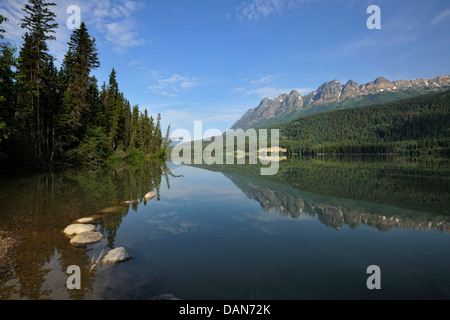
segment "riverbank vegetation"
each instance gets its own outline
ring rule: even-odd
[[[100,63],[95,38],[91,37],[84,22],[73,32],[68,43],[68,49],[59,69],[55,65],[55,58],[49,53],[48,43],[55,40],[55,33],[58,27],[52,8],[55,4],[40,0],[30,1],[22,8],[25,13],[21,26],[24,32],[22,44],[20,48],[6,42],[0,44],[0,161],[3,169],[12,169],[25,168],[35,170],[48,170],[56,168],[83,165],[98,167],[110,163],[114,164],[120,161],[136,162],[146,158],[159,159],[164,157],[168,142],[169,127],[166,136],[162,134],[160,113],[155,118],[147,113],[146,108],[142,113],[137,105],[132,106],[119,89],[116,70],[112,69],[108,83],[104,82],[100,87],[92,71],[100,67]],[[8,18],[0,16],[0,24]],[[0,33],[3,39],[4,29]]]

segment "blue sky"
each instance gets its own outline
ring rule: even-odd
[[[60,63],[67,48],[67,42],[72,31],[65,24],[71,14],[66,12],[69,5],[78,5],[81,10],[81,20],[85,22],[91,35],[96,38],[101,67],[94,72],[100,83],[107,80],[112,68],[116,68],[120,88],[132,105],[138,104],[143,111],[145,107],[152,116],[161,113],[164,127],[192,129],[194,121],[203,120],[203,129],[214,128],[225,131],[250,108],[257,106],[263,97],[274,97],[294,89],[305,95],[325,82],[336,79],[344,83],[351,79],[359,83],[366,83],[380,76],[393,80],[427,78],[450,74],[450,1],[387,0],[383,1],[345,0],[172,0],[168,1],[110,0],[95,1],[55,0],[58,24],[57,40],[48,43],[52,54]],[[3,26],[6,40],[21,46],[23,31],[17,24],[22,16],[21,8],[27,0],[1,0],[0,13],[10,19]],[[368,6],[375,4],[381,8],[381,30],[369,30],[365,24],[370,15],[366,13]]]

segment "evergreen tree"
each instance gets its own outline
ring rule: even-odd
[[[91,112],[90,113],[89,123],[95,126],[106,128],[107,124],[105,110],[104,105],[101,100],[101,93],[98,88],[98,82],[95,76],[89,77],[89,81],[87,93],[87,102],[90,107]]]
[[[15,83],[16,79],[16,75],[13,70],[16,66],[16,60],[14,56],[16,49],[7,43],[1,43],[0,46],[0,149],[2,141],[6,140],[12,132],[14,123],[11,121],[14,117],[15,109],[16,87]],[[7,20],[6,18],[0,15],[0,24]],[[0,39],[3,39],[4,30],[0,28]],[[0,158],[2,154],[0,150]]]
[[[49,164],[53,163],[55,155],[57,151],[56,136],[56,124],[60,107],[61,96],[60,93],[58,71],[54,64],[53,59],[49,59],[47,63],[43,66],[42,87],[41,93],[42,97],[41,102],[44,107],[42,115],[43,133],[43,137],[45,137],[44,144],[43,142],[44,153],[49,155],[48,160]]]
[[[54,21],[55,15],[49,8],[56,4],[38,0],[29,0],[23,9],[25,13],[21,26],[25,30],[22,45],[16,60],[15,55],[15,48],[8,44],[0,44],[0,140],[2,168],[6,157],[10,157],[9,164],[13,166],[24,165],[50,169],[55,166],[81,164],[96,166],[102,165],[115,152],[118,159],[143,159],[145,155],[160,155],[168,136],[164,140],[161,135],[160,115],[154,120],[147,110],[142,114],[137,105],[132,107],[119,88],[115,69],[110,73],[108,85],[104,82],[99,91],[97,78],[91,75],[92,70],[98,68],[100,64],[94,38],[89,35],[85,23],[81,23],[79,28],[73,31],[60,71],[56,68],[54,59],[48,52],[47,41],[56,39],[53,34],[57,25]],[[0,28],[0,38],[3,38],[4,30]],[[0,15],[0,24],[7,19]]]
[[[23,65],[19,66],[22,71],[29,81],[33,83],[33,87],[29,87],[32,91],[30,104],[30,119],[34,124],[35,133],[32,137],[35,147],[35,153],[37,160],[43,161],[42,146],[43,142],[42,135],[42,114],[40,98],[42,71],[42,66],[46,64],[49,58],[46,40],[56,40],[53,34],[58,24],[54,22],[56,15],[48,8],[55,5],[55,3],[49,3],[42,0],[29,0],[23,9],[25,16],[22,20],[21,27],[27,30],[30,34],[26,35],[24,47],[21,49],[30,52],[22,52],[21,57]]]
[[[64,91],[62,101],[64,112],[60,119],[63,125],[68,127],[68,135],[67,140],[70,144],[81,140],[83,136],[90,118],[89,113],[91,111],[88,99],[88,90],[90,86],[90,72],[99,67],[99,63],[97,51],[95,44],[95,39],[91,39],[84,22],[82,22],[79,28],[74,31],[70,38],[68,51],[65,56],[63,63],[64,83]]]
[[[153,141],[152,146],[151,153],[155,153],[159,151],[161,148],[163,141],[161,126],[161,114],[158,114],[157,116],[157,120],[155,129],[153,135]]]
[[[119,91],[118,84],[116,78],[116,73],[113,67],[111,74],[109,75],[109,84],[104,97],[108,126],[108,135],[112,142],[112,146],[114,150],[118,144],[119,126],[120,111],[119,106]]]
[[[124,144],[125,148],[127,148],[131,146],[132,126],[132,117],[130,104],[127,100],[127,103],[124,110],[125,115],[124,124]]]
[[[131,147],[138,148],[138,144],[139,126],[139,114],[140,114],[138,105],[134,105],[136,106],[133,106],[131,124],[130,144]]]

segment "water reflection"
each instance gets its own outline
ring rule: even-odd
[[[277,175],[273,176],[260,176],[258,166],[202,165],[201,167],[210,170],[222,172],[228,178],[251,199],[258,201],[265,210],[275,210],[296,219],[305,212],[318,219],[328,226],[338,229],[345,225],[355,228],[362,224],[376,227],[383,232],[393,227],[409,229],[450,231],[450,221],[449,212],[450,168],[447,160],[430,160],[423,161],[373,157],[354,159],[327,159],[321,158],[293,159],[283,162]]]
[[[297,219],[303,214],[307,214],[316,218],[327,226],[337,229],[339,229],[346,225],[353,229],[362,224],[375,227],[381,231],[386,231],[394,227],[409,229],[426,230],[437,230],[445,232],[450,232],[450,218],[446,216],[440,215],[416,212],[410,210],[398,208],[392,208],[389,210],[383,205],[379,205],[348,200],[336,199],[336,200],[302,192],[286,186],[257,179],[229,174],[225,174],[237,187],[245,193],[248,198],[259,202],[262,208],[267,211],[271,211],[275,210],[281,214]]]
[[[382,231],[400,229],[438,230],[441,237],[450,231],[448,161],[430,161],[376,160],[366,158],[357,160],[291,159],[281,162],[279,174],[272,176],[261,176],[258,166],[199,166],[209,171],[193,168],[181,167],[187,178],[176,176],[171,163],[148,163],[139,167],[126,167],[102,171],[76,171],[4,180],[0,181],[0,229],[10,230],[25,240],[16,248],[12,271],[0,275],[0,299],[121,299],[148,298],[155,294],[184,292],[183,297],[217,297],[248,297],[253,288],[259,287],[263,297],[306,297],[310,290],[327,292],[331,287],[310,283],[308,273],[325,267],[324,260],[333,259],[333,263],[347,263],[342,269],[355,271],[354,261],[373,259],[372,253],[365,245],[348,247],[343,244],[363,236],[357,232],[345,233],[332,230],[347,227],[355,229],[364,224]],[[94,223],[105,238],[98,243],[84,247],[72,247],[62,230],[73,221],[91,215],[102,216]],[[137,253],[136,259],[119,266],[92,267],[102,252],[125,244]],[[69,265],[79,265],[83,282],[81,290],[68,290],[65,284],[68,276],[66,270]],[[379,260],[390,263],[390,256],[383,251],[382,240],[368,237]],[[444,268],[440,255],[431,254],[424,262],[433,259]],[[426,243],[440,248],[446,245],[427,237]],[[392,245],[394,250],[411,250],[400,242]],[[394,262],[400,265],[416,254],[408,254]],[[328,249],[319,243],[326,240],[340,250]],[[155,191],[156,197],[149,201],[144,199],[145,193]],[[283,285],[268,281],[275,275]],[[336,273],[331,279],[342,279],[342,273]],[[297,270],[301,267],[305,271],[304,279]],[[302,283],[305,289],[301,295],[297,292]],[[269,255],[278,257],[267,261],[263,260]],[[350,257],[343,262],[340,255]],[[291,254],[300,250],[306,254]],[[257,272],[262,264],[266,268]],[[167,287],[175,290],[166,293]]]
[[[15,250],[13,265],[13,270],[0,275],[0,299],[47,299],[56,298],[83,299],[93,294],[93,285],[96,270],[90,271],[95,257],[105,248],[114,248],[117,231],[125,216],[131,211],[136,211],[139,205],[147,205],[144,195],[150,191],[156,192],[157,198],[152,201],[158,201],[163,176],[169,189],[169,176],[175,177],[165,163],[147,163],[143,166],[135,167],[121,167],[113,170],[95,171],[71,171],[60,174],[50,174],[21,178],[2,180],[0,186],[0,225],[2,229],[12,231],[22,240]],[[77,219],[98,213],[103,217],[97,220],[97,230],[105,235],[105,239],[94,246],[74,247],[70,245],[68,239],[62,232],[65,227]],[[66,270],[69,265],[80,266],[83,285],[81,290],[67,290],[61,292],[67,278]],[[117,210],[105,214],[101,209],[119,206]],[[119,205],[126,200],[138,200],[129,205]],[[61,269],[52,269],[56,260]]]

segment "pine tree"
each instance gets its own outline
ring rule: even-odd
[[[89,124],[105,128],[107,127],[106,115],[104,105],[101,100],[101,93],[98,88],[98,82],[95,76],[91,76],[89,79],[89,83],[87,93],[87,102],[91,109],[90,115]]]
[[[95,44],[95,39],[91,39],[84,22],[82,22],[79,28],[73,31],[68,44],[69,48],[66,54],[63,62],[64,84],[65,87],[62,100],[64,113],[61,119],[65,126],[68,126],[70,130],[68,140],[70,143],[80,141],[83,136],[90,118],[89,113],[91,111],[88,99],[88,90],[90,86],[90,74],[92,70],[99,67],[99,63],[97,51]]]
[[[152,153],[160,151],[160,150],[162,146],[163,140],[161,126],[161,114],[158,114],[157,117],[157,121],[155,129],[153,134],[154,140],[152,151]]]
[[[44,154],[49,154],[48,163],[53,164],[57,146],[56,141],[56,124],[60,108],[60,104],[61,98],[59,88],[59,76],[57,68],[54,64],[53,59],[49,59],[48,63],[43,66],[42,87],[41,94],[42,96],[41,103],[43,107],[42,120],[43,137],[45,137],[43,147]]]
[[[12,68],[16,68],[15,48],[6,43],[1,43],[0,46],[0,143],[8,138],[11,133],[12,128],[14,124],[12,120],[14,118],[16,95],[16,87],[15,83],[16,79],[16,75]],[[7,20],[6,18],[0,15],[0,24]],[[0,28],[0,39],[3,39],[4,30]],[[0,159],[2,156],[1,151],[0,153]]]
[[[25,44],[22,50],[31,50],[21,55],[23,64],[30,64],[28,70],[22,67],[22,72],[28,72],[27,77],[34,85],[31,97],[31,119],[35,124],[35,134],[32,136],[36,147],[35,152],[37,159],[43,161],[42,148],[42,126],[40,98],[42,71],[42,66],[49,60],[48,50],[46,40],[56,40],[53,34],[58,24],[54,22],[56,15],[48,8],[57,4],[53,3],[48,3],[42,0],[29,0],[23,9],[25,16],[22,20],[21,27],[29,31],[29,33],[25,40],[30,43]],[[25,61],[25,57],[30,60]]]
[[[127,101],[124,112],[125,116],[124,123],[124,147],[127,148],[131,146],[132,128],[132,117],[130,103]]]
[[[109,75],[109,83],[108,87],[106,91],[105,100],[105,108],[107,117],[108,125],[108,135],[112,142],[112,146],[115,150],[118,144],[119,126],[119,119],[120,115],[119,108],[119,91],[118,84],[116,78],[116,73],[113,67],[111,74]]]
[[[139,148],[138,142],[139,128],[139,114],[140,114],[138,105],[134,105],[136,106],[133,106],[131,124],[130,147]]]

